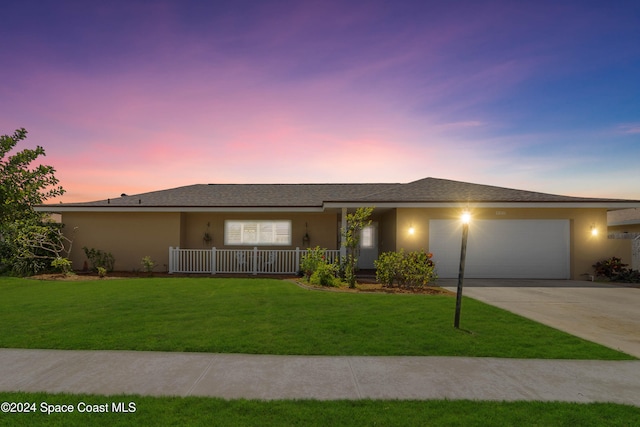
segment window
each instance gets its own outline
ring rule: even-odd
[[[227,220],[225,223],[225,234],[224,241],[225,245],[291,245],[291,221],[285,220],[272,221],[264,220]]]
[[[369,226],[363,228],[361,231],[360,248],[372,248],[375,246],[374,239],[374,234],[375,230],[373,226],[369,224]]]

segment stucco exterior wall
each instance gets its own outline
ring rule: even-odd
[[[558,209],[538,208],[536,209],[470,209],[473,219],[495,220],[506,219],[569,219],[571,232],[570,252],[571,262],[570,268],[571,274],[571,279],[580,280],[585,278],[584,274],[592,272],[592,266],[596,261],[615,256],[620,256],[626,264],[631,262],[631,245],[629,241],[607,239],[607,218],[606,209]],[[442,209],[407,209],[398,209],[396,218],[397,230],[397,249],[403,248],[408,251],[422,249],[429,250],[429,221],[433,219],[459,219],[462,212],[460,208]],[[597,228],[598,234],[594,236],[591,231],[593,225]],[[414,235],[407,232],[411,226],[414,230]],[[473,233],[473,223],[470,223],[470,233]]]
[[[82,269],[86,258],[81,247],[85,246],[110,252],[115,256],[117,270],[125,271],[140,270],[142,257],[151,256],[158,265],[157,271],[167,270],[169,246],[185,248],[224,248],[224,223],[225,219],[248,220],[292,220],[292,245],[286,248],[306,247],[302,239],[306,231],[310,237],[309,247],[319,246],[330,249],[339,249],[340,214],[335,212],[321,213],[177,213],[69,212],[63,214],[62,219],[68,236],[77,226],[71,258],[75,269]],[[570,219],[571,243],[570,247],[571,279],[585,279],[584,274],[592,271],[592,264],[599,260],[615,256],[621,257],[624,263],[631,264],[631,240],[611,240],[607,238],[607,217],[605,209],[473,209],[472,214],[474,219]],[[402,248],[408,251],[422,249],[429,250],[429,221],[433,219],[459,219],[461,212],[460,208],[400,208],[374,213],[374,219],[379,225],[379,252],[398,250]],[[212,241],[207,242],[202,239],[205,232],[210,234]],[[592,225],[600,231],[595,237],[591,232]],[[408,234],[411,226],[415,234]]]
[[[396,237],[397,227],[397,210],[393,209],[380,214],[377,218],[379,225],[379,253],[392,251],[396,250],[397,241]]]
[[[166,271],[168,264],[168,247],[180,245],[180,213],[94,213],[74,212],[63,214],[62,221],[65,225],[65,234],[74,239],[72,251],[70,256],[75,270],[81,270],[86,260],[83,247],[93,248],[112,253],[115,259],[115,271],[134,271],[142,269],[141,263],[142,257],[149,256],[156,262],[156,271]],[[77,227],[75,233],[72,231]]]

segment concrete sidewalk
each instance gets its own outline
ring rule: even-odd
[[[483,358],[411,357],[363,357],[291,356],[121,351],[81,351],[0,349],[0,391],[34,391],[101,394],[134,394],[158,396],[207,396],[224,398],[271,399],[451,399],[512,401],[521,400],[585,402],[613,402],[640,406],[640,361],[538,360]]]

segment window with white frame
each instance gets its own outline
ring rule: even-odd
[[[225,245],[291,245],[291,221],[287,220],[227,220],[225,223],[225,230],[224,241]]]

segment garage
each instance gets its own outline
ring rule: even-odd
[[[570,220],[474,220],[469,226],[465,271],[465,277],[475,278],[569,279],[570,275]],[[429,251],[433,253],[439,277],[444,278],[454,278],[458,276],[461,243],[462,225],[459,220],[429,220]]]

